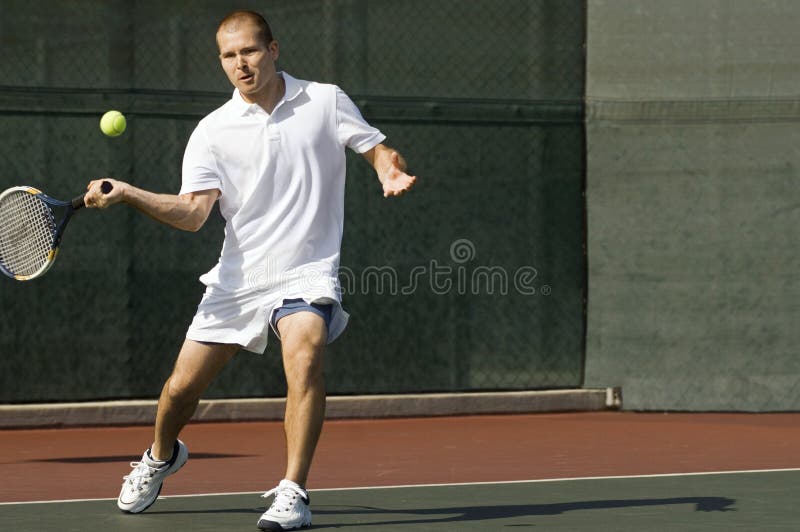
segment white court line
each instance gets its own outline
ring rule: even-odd
[[[466,486],[497,485],[534,483],[547,483],[573,481],[600,480],[635,479],[678,477],[705,476],[743,474],[752,474],[786,472],[799,472],[800,468],[781,468],[775,469],[740,470],[697,472],[651,474],[602,476],[553,478],[526,480],[452,483],[416,484],[381,486],[368,486],[333,488],[321,488],[309,490],[313,492],[393,489],[404,488],[426,488],[433,487]],[[75,502],[115,501],[115,498],[97,498],[93,499],[72,499],[16,502],[0,502],[0,506],[11,505],[41,504]],[[247,495],[258,495],[264,492],[259,491],[255,492],[229,492],[177,495],[159,496],[159,499]]]

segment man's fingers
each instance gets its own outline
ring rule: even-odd
[[[416,180],[416,176],[406,176],[406,180],[399,180],[388,183],[384,186],[384,197],[397,196],[401,195],[408,191],[412,187]]]
[[[103,209],[110,205],[106,195],[102,189],[103,182],[108,180],[106,179],[91,180],[87,186],[87,191],[84,197],[84,203],[87,207]]]

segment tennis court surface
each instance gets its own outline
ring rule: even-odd
[[[800,479],[797,452],[800,435],[800,414],[653,414],[604,412],[378,420],[331,421],[326,424],[310,482],[314,529],[371,530],[745,530],[796,530],[800,509],[796,501]],[[0,493],[0,529],[17,531],[62,530],[176,531],[181,530],[252,530],[267,501],[258,496],[279,481],[283,462],[281,424],[274,422],[192,424],[182,434],[192,453],[184,469],[165,483],[162,498],[146,513],[133,516],[119,513],[114,500],[129,461],[136,459],[151,437],[149,427],[19,430],[0,431],[0,472],[4,480]]]

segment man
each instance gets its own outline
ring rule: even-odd
[[[129,514],[142,512],[156,500],[164,478],[180,469],[188,458],[188,450],[177,437],[196,409],[201,394],[240,347],[258,353],[265,351],[269,326],[279,335],[288,389],[285,416],[287,466],[284,479],[264,496],[275,495],[273,502],[257,523],[262,530],[287,530],[312,524],[305,484],[324,420],[325,395],[322,365],[323,348],[341,333],[348,319],[340,304],[337,277],[342,229],[346,146],[362,154],[375,169],[386,197],[399,195],[410,189],[417,178],[406,174],[404,161],[397,152],[383,145],[384,135],[364,121],[354,104],[338,87],[294,79],[274,67],[280,50],[261,14],[239,10],[222,19],[216,35],[222,67],[235,89],[231,100],[204,118],[193,132],[184,155],[181,189],[179,195],[155,194],[112,179],[113,190],[105,196],[100,189],[102,180],[91,181],[85,199],[88,207],[103,208],[119,202],[127,203],[160,222],[194,232],[204,224],[216,200],[226,221],[225,238],[218,265],[200,278],[207,288],[159,400],[153,444],[125,478],[117,505]]]

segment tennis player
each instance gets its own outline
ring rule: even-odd
[[[159,221],[183,230],[196,231],[204,224],[216,200],[226,222],[225,237],[218,263],[199,279],[207,286],[178,357],[159,399],[154,441],[124,480],[117,504],[123,512],[141,513],[155,502],[165,478],[179,470],[188,461],[187,447],[177,437],[195,411],[201,394],[239,348],[263,354],[270,326],[281,340],[283,363],[288,387],[285,416],[287,464],[284,478],[263,496],[275,495],[271,505],[257,523],[262,530],[287,530],[311,525],[309,497],[305,487],[325,414],[323,351],[345,328],[348,316],[341,306],[337,279],[343,223],[343,203],[345,180],[345,147],[358,152],[374,167],[386,197],[404,194],[415,182],[398,152],[384,145],[385,135],[365,122],[354,103],[336,86],[300,80],[275,70],[280,48],[264,18],[256,12],[236,11],[223,18],[216,35],[222,67],[235,89],[230,100],[201,120],[187,143],[182,170],[182,186],[178,195],[155,194],[114,179],[108,196],[100,191],[102,179],[90,182],[85,199],[88,207],[103,208],[123,201]]]

